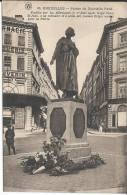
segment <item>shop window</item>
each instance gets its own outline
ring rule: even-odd
[[[125,33],[121,33],[120,36],[120,47],[127,46],[127,32],[123,32]]]
[[[123,72],[127,70],[127,54],[125,55],[119,56],[119,65],[118,65],[120,73],[121,72]]]
[[[10,70],[11,68],[11,56],[4,56],[4,69],[6,70]]]
[[[4,44],[9,45],[13,44],[12,43],[12,39],[11,34],[4,34]]]
[[[18,36],[18,46],[25,46],[25,37],[23,36]]]
[[[118,112],[118,127],[126,127],[127,125],[127,107],[125,105],[121,105],[120,107],[119,105]]]
[[[24,108],[16,108],[15,111],[15,128],[20,129],[24,129],[25,121],[25,112]]]
[[[17,70],[19,70],[23,71],[24,69],[24,58],[22,57],[18,57],[17,60]]]
[[[112,116],[112,127],[115,127],[116,119],[116,115],[114,113]]]

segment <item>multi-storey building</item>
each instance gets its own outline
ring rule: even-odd
[[[119,130],[122,131],[127,130],[127,18],[121,18],[117,21],[105,25],[104,29],[99,45],[97,49],[97,57],[92,66],[91,70],[87,76],[82,89],[81,94],[84,98],[88,108],[88,126],[94,128],[98,128],[99,124],[103,122],[104,128],[108,130],[115,131]]]
[[[57,91],[51,77],[51,75],[47,65],[41,56],[44,50],[42,44],[39,34],[37,24],[34,23],[24,22],[23,17],[18,15],[14,18],[4,16],[2,20],[3,44],[3,124],[6,125],[11,122],[15,123],[15,129],[24,129],[29,130],[32,126],[41,127],[41,107],[47,104],[47,100],[58,98]]]

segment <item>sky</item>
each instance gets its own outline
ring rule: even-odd
[[[79,55],[77,59],[78,83],[79,88],[79,92],[80,92],[84,81],[86,76],[90,70],[95,59],[97,55],[96,51],[100,41],[103,31],[104,25],[110,23],[110,17],[94,18],[86,18],[80,17],[82,18],[52,18],[47,21],[42,20],[38,21],[37,20],[31,21],[37,23],[42,43],[44,48],[44,52],[42,56],[49,66],[54,82],[56,77],[55,72],[55,63],[51,66],[49,65],[55,48],[57,42],[61,37],[65,35],[65,30],[70,26],[74,28],[75,32],[75,36],[73,40],[79,50]],[[116,21],[120,18],[127,17],[127,3],[123,2],[82,2],[76,1],[78,2],[73,2],[65,1],[67,2],[59,1],[31,1],[32,5],[32,10],[36,11],[38,6],[42,8],[45,7],[60,7],[71,8],[69,7],[76,8],[86,8],[86,9],[90,8],[94,9],[95,8],[103,8],[103,10],[106,8],[112,8],[112,14],[113,12],[112,22]],[[23,15],[24,21],[28,21],[28,14],[32,11],[25,9],[25,5],[26,1],[3,1],[3,15],[13,17],[17,14]]]

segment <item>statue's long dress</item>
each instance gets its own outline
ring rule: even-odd
[[[56,61],[56,84],[57,88],[62,90],[63,91],[73,92],[73,94],[77,94],[78,90],[77,74],[76,59],[79,53],[78,49],[74,45],[73,49],[70,50],[69,44],[67,39],[64,37],[62,37],[57,43],[56,48],[54,52],[53,59],[57,60]],[[74,44],[73,41],[72,44]]]

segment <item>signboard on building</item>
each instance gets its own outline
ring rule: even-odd
[[[7,78],[5,77],[10,78],[8,77],[15,78],[26,78],[25,72],[9,71],[8,70],[3,72],[3,77],[4,77]]]
[[[2,29],[6,32],[15,32],[19,34],[25,34],[25,30],[27,29],[18,27],[11,26],[3,26]]]
[[[15,53],[24,54],[25,52],[25,48],[17,47],[9,46],[3,45],[3,52]]]

